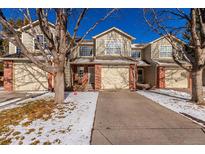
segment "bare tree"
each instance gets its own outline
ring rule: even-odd
[[[204,104],[202,82],[202,74],[205,67],[205,9],[193,8],[188,11],[181,9],[144,9],[144,17],[147,23],[151,28],[155,32],[160,35],[165,37],[169,41],[173,48],[172,56],[174,61],[181,67],[191,73],[192,79],[192,101],[198,104]],[[177,36],[181,37],[185,40],[183,42],[178,40]],[[172,24],[177,22],[179,24]],[[180,45],[177,43],[175,42],[180,42]]]
[[[67,9],[63,8],[57,9],[44,9],[40,8],[36,9],[37,17],[40,27],[41,32],[43,33],[45,37],[48,42],[47,46],[48,50],[45,49],[38,40],[36,31],[34,27],[34,23],[32,20],[32,16],[29,9],[20,9],[20,10],[24,17],[28,20],[31,32],[23,30],[25,29],[20,29],[20,32],[25,32],[33,37],[39,49],[39,54],[41,54],[43,58],[39,59],[39,56],[34,56],[34,54],[23,44],[19,34],[19,30],[16,30],[8,21],[6,17],[3,13],[3,10],[0,10],[0,23],[8,30],[2,32],[1,35],[4,39],[8,39],[12,43],[20,48],[22,53],[33,62],[36,66],[45,71],[54,75],[54,80],[55,102],[60,103],[64,101],[64,91],[65,87],[64,78],[64,68],[66,61],[69,61],[69,56],[72,52],[76,51],[77,46],[81,43],[88,33],[92,31],[97,25],[107,19],[116,9],[109,10],[106,15],[98,20],[86,31],[84,35],[80,40],[81,41],[76,42],[77,33],[80,28],[82,21],[85,17],[88,9],[80,9],[80,12],[77,17],[75,21],[72,21],[71,17],[74,9]],[[54,12],[56,16],[54,27],[54,32],[52,32],[50,26],[49,28],[49,23],[48,18],[50,11]],[[72,24],[75,24],[74,28],[68,27]],[[67,30],[70,28],[70,31]]]

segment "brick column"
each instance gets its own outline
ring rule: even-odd
[[[13,61],[4,61],[4,90],[9,91],[13,91]]]
[[[101,65],[95,65],[95,90],[100,90],[101,88]]]
[[[132,90],[136,90],[136,85],[137,77],[137,73],[133,71],[137,71],[137,66],[135,70],[134,69],[135,65],[131,64],[129,70],[129,89]],[[134,78],[134,72],[135,74],[135,81]]]
[[[53,75],[50,73],[48,73],[48,89],[49,91],[53,91],[54,87],[53,82]]]
[[[160,66],[160,67],[157,68],[157,87],[160,88],[165,88],[165,68]]]

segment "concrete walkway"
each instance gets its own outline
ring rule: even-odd
[[[97,106],[94,126],[92,136],[91,144],[205,144],[205,129],[182,116],[157,104],[146,98],[134,92],[100,92]]]

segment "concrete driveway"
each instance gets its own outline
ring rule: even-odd
[[[205,144],[205,129],[182,116],[155,103],[148,99],[134,92],[100,92],[98,99],[94,126],[92,136],[91,144]]]

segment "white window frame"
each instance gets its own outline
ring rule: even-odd
[[[83,46],[79,46],[79,52],[78,56],[81,57],[93,57],[93,56],[94,52],[93,54],[94,50],[94,47],[92,46],[81,45]],[[92,54],[89,56],[82,56],[80,55],[80,51],[81,47],[92,47]]]
[[[173,51],[172,45],[160,45],[159,48],[159,58],[168,58],[168,59],[172,58],[172,54],[171,56],[161,56],[161,47],[171,47],[171,55]],[[164,51],[164,53],[165,53],[165,52]]]
[[[138,68],[137,71],[138,78],[137,79],[139,78],[138,70],[142,70],[142,83],[144,83],[144,69],[142,68]],[[138,80],[137,81],[138,83]]]
[[[33,38],[33,51],[40,51],[40,49],[35,49],[35,38]],[[45,36],[42,34],[38,34],[35,36],[42,35],[43,37],[43,49],[45,46],[45,42],[46,44],[45,40]]]
[[[121,55],[123,51],[122,52],[123,46],[123,41],[121,40],[109,39],[111,40],[105,40],[105,55],[113,55],[117,56]],[[109,54],[111,53],[106,52],[108,51],[107,48],[108,50],[107,45],[108,43],[112,41],[115,41],[120,42],[121,46],[120,49],[120,53],[119,54],[115,53]]]

